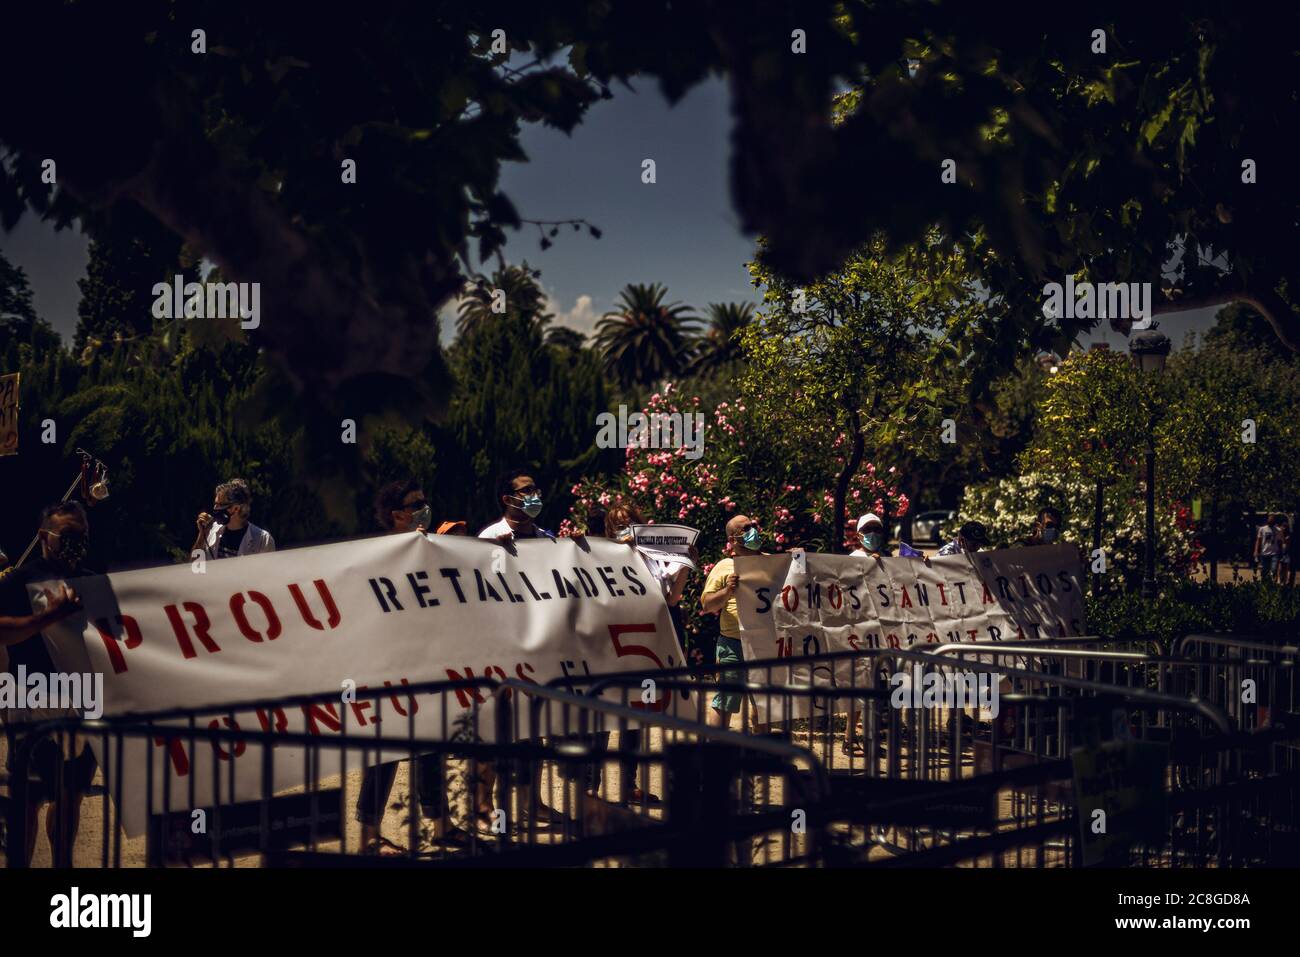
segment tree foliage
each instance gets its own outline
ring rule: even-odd
[[[987,310],[962,254],[950,251],[934,233],[928,242],[891,254],[883,236],[878,236],[851,257],[842,270],[799,288],[764,265],[764,244],[750,272],[763,291],[763,306],[740,334],[746,366],[740,388],[769,432],[787,437],[789,456],[812,458],[836,475],[833,487],[837,513],[842,511],[850,481],[866,459],[907,472],[922,456],[937,454],[944,417],[965,418],[970,372],[967,361],[984,339]],[[837,528],[831,537],[837,548],[844,535]]]

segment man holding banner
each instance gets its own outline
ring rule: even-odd
[[[733,559],[728,557],[720,560],[711,570],[704,585],[701,600],[702,612],[719,616],[719,634],[716,659],[719,664],[742,663],[744,659],[736,597],[739,580]],[[727,543],[752,555],[761,554],[761,534],[758,524],[742,514],[734,516],[726,525]],[[744,697],[741,693],[719,691],[713,698],[709,724],[729,729],[732,714],[743,707]],[[739,683],[744,681],[744,671],[722,671],[721,681],[728,683]]]
[[[7,670],[17,688],[26,688],[37,675],[50,687],[55,687],[56,668],[41,632],[81,612],[82,602],[76,591],[65,583],[36,591],[28,586],[41,582],[74,578],[89,574],[83,565],[90,537],[86,513],[78,502],[72,501],[49,506],[42,511],[39,537],[42,554],[0,581],[0,644],[8,653]],[[89,786],[95,771],[95,759],[87,748],[70,758],[52,736],[37,739],[32,757],[36,780],[30,787],[26,825],[26,854],[29,862],[35,847],[37,814],[42,803],[54,802],[45,822],[55,866],[71,866],[71,852],[79,827],[81,796]],[[21,725],[70,714],[51,700],[49,708],[9,710],[4,717],[10,762],[27,739]],[[61,776],[64,788],[57,787]]]

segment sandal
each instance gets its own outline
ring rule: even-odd
[[[848,756],[859,756],[866,757],[865,747],[859,740],[855,739],[852,743],[840,741],[840,749],[842,753]]]
[[[376,856],[387,857],[406,856],[408,853],[407,849],[380,835],[364,849],[363,853]]]

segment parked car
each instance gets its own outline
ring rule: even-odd
[[[955,534],[957,511],[941,509],[921,512],[912,519],[912,542],[919,543],[940,544]],[[901,538],[902,522],[894,524],[893,536],[896,541]]]

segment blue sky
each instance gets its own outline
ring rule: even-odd
[[[744,268],[753,251],[753,239],[742,234],[731,206],[728,179],[730,119],[726,85],[716,78],[698,86],[672,109],[652,81],[640,82],[634,91],[616,87],[613,99],[598,102],[571,136],[545,127],[526,127],[522,143],[531,161],[505,165],[501,184],[525,219],[584,218],[603,231],[600,240],[565,229],[549,250],[540,250],[536,228],[529,226],[513,236],[506,247],[506,259],[542,269],[541,280],[559,322],[585,332],[615,303],[620,289],[628,283],[664,283],[671,298],[703,309],[708,302],[758,299]],[[33,287],[37,312],[69,339],[76,325],[77,281],[85,271],[87,238],[74,229],[57,233],[29,213],[11,235],[0,235],[0,247],[11,261],[25,269]],[[1161,327],[1178,344],[1187,330],[1208,328],[1214,309],[1163,317]],[[657,183],[641,183],[642,161],[655,159]],[[454,306],[443,308],[443,341],[453,333]],[[1101,328],[1092,336],[1124,349],[1123,339]]]

